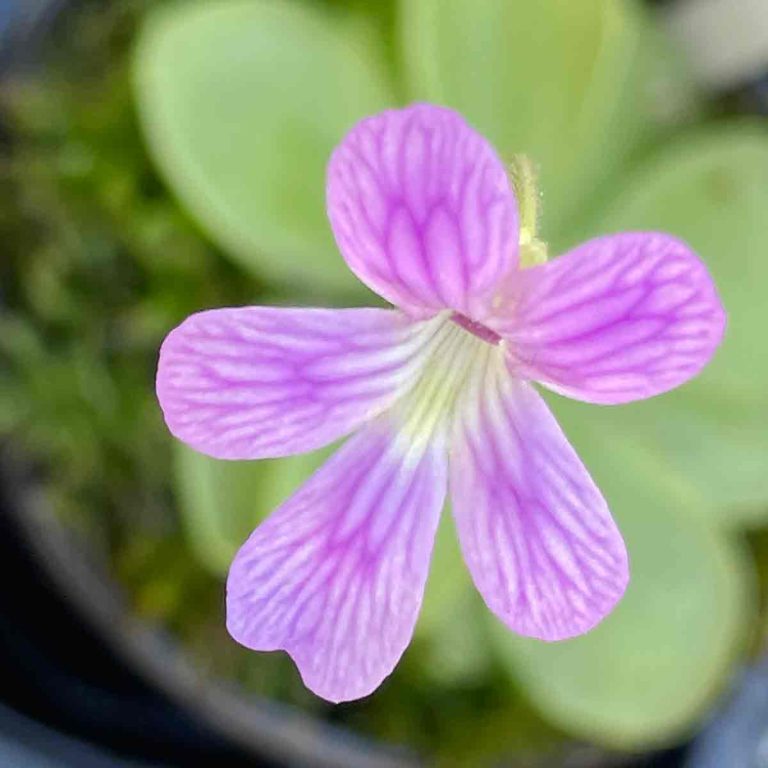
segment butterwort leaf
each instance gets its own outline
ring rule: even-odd
[[[323,191],[326,162],[336,141],[357,119],[386,107],[393,100],[377,54],[377,46],[360,16],[349,18],[303,4],[260,0],[226,0],[167,5],[147,16],[135,53],[135,88],[142,125],[156,163],[173,191],[219,245],[255,276],[312,287],[317,291],[362,291],[336,251],[326,218]]]
[[[501,0],[405,0],[400,3],[401,51],[412,98],[441,102],[460,110],[497,148],[503,156],[525,152],[540,166],[547,232],[550,238],[590,195],[592,185],[610,174],[636,143],[642,141],[651,124],[647,46],[657,47],[658,41],[651,41],[637,6],[621,0],[590,0],[576,4],[563,0],[545,0],[530,3]]]

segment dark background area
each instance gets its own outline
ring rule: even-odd
[[[0,765],[6,768],[11,745],[29,751],[28,762],[20,763],[18,768],[48,768],[44,758],[55,761],[49,765],[78,767],[123,766],[129,758],[132,766],[219,766],[225,768],[256,765],[255,761],[221,739],[202,724],[195,721],[138,678],[67,603],[35,561],[9,509],[8,478],[4,477],[0,492],[0,659]],[[98,750],[93,752],[84,746],[87,742]]]

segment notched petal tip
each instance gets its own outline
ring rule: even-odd
[[[228,596],[227,601],[226,629],[231,638],[246,649],[256,652],[281,652],[286,654],[294,663],[304,686],[316,696],[332,704],[339,704],[363,699],[374,693],[394,670],[402,652],[392,663],[389,669],[382,672],[380,676],[373,679],[346,683],[342,685],[328,681],[326,675],[318,671],[317,667],[307,656],[306,649],[299,643],[294,643],[287,640],[281,643],[260,643],[255,641],[244,612],[231,603]]]
[[[322,674],[318,675],[311,663],[307,661],[306,654],[300,646],[295,646],[289,643],[267,647],[260,645],[254,645],[242,622],[231,619],[229,609],[226,624],[227,631],[234,641],[251,651],[258,652],[283,652],[290,658],[296,667],[303,685],[316,696],[331,704],[339,704],[361,700],[373,694],[394,671],[399,657],[395,661],[388,670],[374,680],[356,684],[345,684],[342,688],[335,684],[329,685]]]
[[[518,243],[518,214],[516,200],[504,167],[489,143],[450,108],[418,103],[402,110],[389,110],[359,122],[334,151],[327,169],[327,210],[339,248],[352,271],[372,289],[413,316],[423,316],[446,308],[472,316],[484,310],[485,302],[496,283],[516,264]]]

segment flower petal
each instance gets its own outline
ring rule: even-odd
[[[228,579],[227,626],[235,640],[257,651],[285,649],[297,663],[304,682],[315,694],[334,702],[360,698],[372,692],[393,669],[410,641],[423,595],[436,528],[446,489],[446,450],[444,438],[435,440],[418,454],[399,441],[384,416],[351,439],[311,479],[254,531],[234,560]]]
[[[328,168],[327,207],[336,240],[349,266],[362,281],[392,303],[416,316],[427,316],[445,307],[476,318],[483,306],[482,300],[516,261],[518,238],[517,205],[503,166],[490,144],[470,127],[458,113],[442,107],[423,104],[385,112],[357,123],[334,153]]]
[[[551,262],[518,273],[507,301],[512,308],[510,317],[494,324],[495,329],[509,340],[512,371],[520,377],[535,379],[554,391],[586,402],[613,404],[648,398],[678,386],[697,374],[707,364],[723,335],[726,316],[712,281],[703,263],[681,240],[658,233],[629,233],[593,239]]]
[[[157,393],[168,427],[174,435],[197,450],[223,459],[252,459],[283,456],[313,450],[338,439],[389,407],[411,384],[419,369],[419,351],[433,335],[434,323],[412,323],[399,312],[380,309],[323,310],[251,307],[213,310],[192,315],[168,335],[161,349],[157,377]]]
[[[548,641],[560,640],[588,632],[610,612],[624,593],[628,580],[628,560],[623,540],[601,495],[540,396],[530,384],[512,379],[499,360],[483,390],[470,393],[458,420],[452,446],[450,476],[452,502],[462,551],[475,583],[490,609],[514,632]]]

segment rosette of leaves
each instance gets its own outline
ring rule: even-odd
[[[324,168],[331,149],[355,120],[386,107],[422,99],[455,106],[503,152],[528,154],[540,165],[544,207],[543,235],[556,250],[589,236],[621,229],[659,228],[687,239],[711,268],[729,314],[729,334],[713,365],[698,380],[670,395],[617,410],[586,408],[552,399],[554,407],[607,497],[625,534],[632,561],[632,583],[620,608],[590,635],[554,646],[513,637],[492,619],[469,628],[463,618],[477,601],[444,521],[417,636],[428,676],[441,691],[464,691],[501,669],[548,720],[572,735],[613,747],[646,748],[682,739],[708,707],[744,650],[755,611],[753,562],[745,552],[742,530],[764,522],[768,508],[768,410],[763,386],[767,357],[760,354],[761,308],[754,291],[768,279],[764,211],[768,205],[768,130],[758,123],[700,125],[695,96],[672,58],[636,3],[613,0],[510,2],[503,0],[404,0],[397,4],[279,2],[266,0],[221,0],[165,5],[147,17],[134,54],[135,94],[148,147],[171,190],[225,253],[248,274],[296,300],[346,303],[350,295],[363,301],[334,246],[324,212]],[[318,463],[318,456],[253,464],[219,463],[178,448],[177,490],[196,552],[219,575],[248,531]]]

